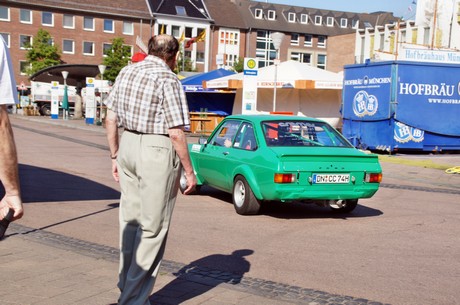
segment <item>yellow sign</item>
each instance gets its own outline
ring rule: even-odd
[[[249,59],[247,62],[247,67],[250,69],[254,69],[256,66],[256,61],[253,59]]]

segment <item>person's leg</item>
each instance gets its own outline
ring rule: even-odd
[[[136,237],[139,225],[140,205],[139,183],[136,171],[136,160],[140,150],[140,136],[129,133],[123,133],[120,144],[117,161],[120,180],[121,197],[119,210],[120,242],[120,255],[119,276],[118,287],[122,293],[125,289],[127,274],[132,261],[135,260],[134,255],[136,244]]]
[[[140,225],[137,231],[135,245],[135,253],[128,272],[122,298],[120,304],[131,304],[142,305],[149,304],[148,299],[153,289],[165,248],[168,231],[178,189],[180,166],[180,162],[169,139],[163,136],[143,135],[141,152],[137,166],[140,197]]]

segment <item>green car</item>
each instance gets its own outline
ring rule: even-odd
[[[324,121],[306,117],[283,115],[235,115],[227,117],[216,127],[207,140],[199,144],[189,144],[190,155],[198,182],[196,191],[200,190],[200,185],[207,185],[232,194],[234,207],[238,214],[247,215],[259,213],[262,204],[267,201],[287,202],[291,201],[312,202],[345,213],[350,212],[357,206],[358,198],[371,198],[378,190],[382,177],[382,172],[377,155],[366,153],[355,148],[336,130]],[[181,175],[181,190],[185,190],[185,176]]]

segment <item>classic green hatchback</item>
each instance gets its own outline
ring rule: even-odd
[[[233,115],[227,117],[216,127],[207,140],[197,144],[189,144],[190,155],[198,181],[197,192],[201,185],[207,185],[232,194],[234,207],[238,214],[246,215],[259,213],[262,204],[266,201],[274,201],[283,202],[292,201],[313,202],[339,212],[348,213],[356,207],[359,199],[372,197],[378,190],[382,177],[382,171],[377,155],[364,152],[353,147],[340,133],[327,123],[321,120],[299,116],[281,115]],[[181,176],[181,190],[185,189],[185,175]]]

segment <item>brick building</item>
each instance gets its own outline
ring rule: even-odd
[[[387,24],[398,21],[391,13],[383,12],[364,14],[334,11],[246,0],[132,0],[128,1],[90,0],[0,0],[0,33],[7,42],[10,49],[18,83],[24,82],[28,85],[28,76],[22,72],[27,64],[24,43],[32,40],[40,27],[52,34],[54,44],[58,45],[62,51],[62,60],[69,64],[102,64],[104,50],[110,48],[112,39],[122,37],[133,54],[138,51],[135,40],[139,36],[145,44],[151,36],[160,33],[168,33],[183,41],[185,46],[187,42],[203,33],[205,39],[191,44],[183,49],[183,56],[190,58],[196,70],[205,72],[220,67],[231,67],[241,57],[257,57],[261,67],[273,64],[276,52],[272,44],[271,32],[283,32],[285,37],[280,48],[280,60],[297,60],[321,68],[337,72],[342,69],[343,64],[353,63],[354,55],[355,33],[357,29]]]

